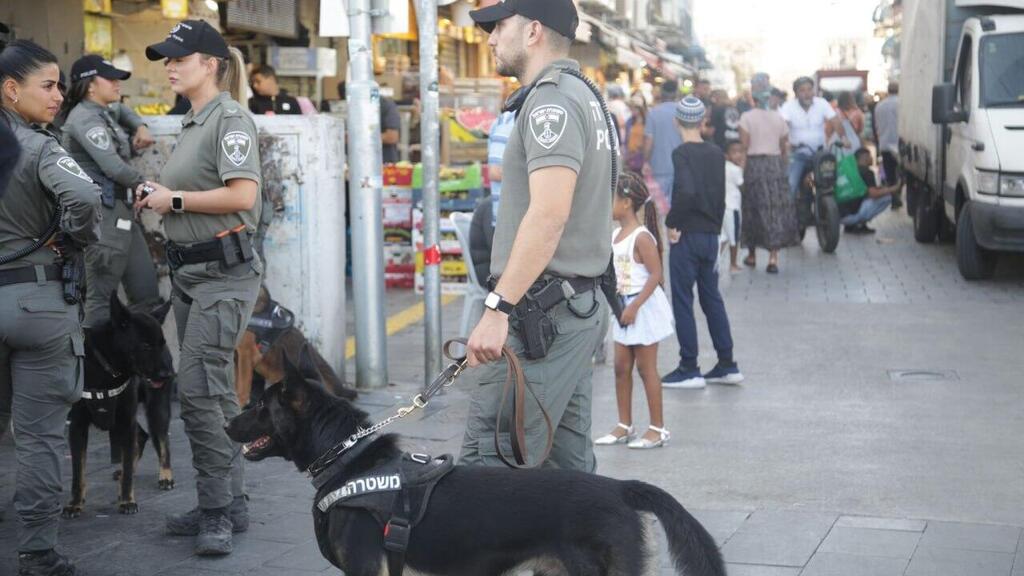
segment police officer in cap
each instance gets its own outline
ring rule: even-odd
[[[64,146],[78,163],[101,187],[103,208],[102,241],[86,249],[86,271],[88,288],[85,305],[85,327],[94,327],[109,319],[110,296],[122,282],[131,304],[150,308],[156,306],[160,300],[156,271],[140,226],[134,219],[131,206],[135,189],[145,178],[130,162],[132,151],[131,136],[115,119],[111,106],[120,104],[120,82],[129,78],[131,73],[116,68],[100,55],[87,55],[74,62],[71,71],[71,85],[65,107],[68,111],[62,132]],[[149,132],[139,120],[136,125],[138,132]],[[129,119],[138,119],[129,109]]]
[[[232,63],[224,38],[204,20],[186,20],[174,26],[165,40],[146,49],[149,60],[162,60],[173,90],[191,101],[191,110],[184,116],[177,144],[160,174],[159,183],[148,182],[137,188],[137,207],[152,209],[164,217],[168,262],[172,270],[172,299],[181,350],[177,379],[183,419],[193,454],[199,507],[168,519],[168,532],[180,535],[197,535],[195,550],[199,555],[224,555],[232,551],[232,533],[248,529],[241,449],[224,432],[225,423],[240,412],[234,386],[233,352],[251,315],[264,269],[251,241],[260,217],[260,165],[255,124],[245,108],[220,89]]]
[[[58,88],[59,71],[56,56],[32,42],[16,40],[0,52],[0,120],[11,129],[22,150],[0,205],[0,390],[13,391],[13,417],[18,469],[14,506],[20,523],[18,576],[67,576],[76,572],[72,563],[55,551],[62,492],[61,465],[65,453],[64,426],[70,407],[82,393],[81,368],[84,346],[79,304],[66,294],[62,282],[61,258],[99,238],[100,189],[67,153],[53,134],[43,129],[59,111],[62,98]],[[60,242],[47,241],[56,230],[64,236]]]
[[[556,428],[553,448],[545,465],[589,471],[596,469],[591,439],[591,356],[605,332],[609,313],[597,279],[609,266],[615,138],[603,98],[579,76],[579,63],[567,58],[579,19],[573,0],[507,0],[470,13],[479,26],[488,32],[499,75],[519,78],[525,86],[505,107],[517,112],[516,122],[504,153],[502,199],[492,250],[492,290],[485,302],[487,309],[468,340],[469,365],[482,365],[462,449],[461,463],[500,466],[497,450],[508,453],[507,446],[495,445],[494,427],[506,368],[496,363],[506,342],[522,357],[527,323],[516,321],[516,307],[541,287],[554,283],[567,297],[546,312],[555,329],[545,357],[524,363],[527,380],[544,392],[539,396]],[[527,410],[527,454],[539,455],[545,446],[546,430],[537,410]]]

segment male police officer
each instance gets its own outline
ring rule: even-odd
[[[591,355],[607,328],[607,305],[596,289],[610,259],[613,158],[616,142],[602,97],[578,77],[579,64],[566,58],[579,21],[573,0],[510,0],[470,13],[479,26],[489,33],[499,75],[518,77],[526,87],[511,99],[508,107],[519,112],[504,154],[502,203],[492,250],[493,289],[486,301],[488,309],[468,340],[469,365],[488,364],[478,372],[480,385],[474,396],[460,461],[467,464],[499,465],[498,450],[509,454],[506,434],[496,441],[494,431],[506,368],[493,363],[500,359],[502,346],[506,343],[523,358],[525,373],[556,427],[553,448],[545,465],[591,471],[596,467],[591,440]],[[522,320],[524,309],[546,288],[553,286],[563,297],[545,312],[554,329],[539,332],[540,350],[527,348],[528,330],[536,330],[536,324]],[[535,457],[544,449],[546,432],[537,409],[527,409],[526,453]]]

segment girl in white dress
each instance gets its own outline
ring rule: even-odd
[[[627,444],[629,448],[644,449],[660,447],[668,442],[670,435],[663,422],[661,382],[657,367],[658,343],[674,333],[672,308],[661,286],[663,276],[660,237],[657,210],[641,177],[631,171],[619,179],[616,197],[613,203],[613,218],[621,225],[613,233],[613,257],[619,296],[624,304],[620,321],[612,327],[615,351],[616,391],[619,416],[619,423],[611,433],[595,440],[596,445]],[[634,363],[644,384],[650,412],[650,427],[639,439],[634,436],[631,411]],[[646,226],[640,223],[641,209]]]

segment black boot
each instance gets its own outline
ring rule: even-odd
[[[51,549],[44,551],[19,553],[18,562],[18,576],[74,576],[76,572],[75,566],[64,556]]]
[[[199,522],[199,533],[196,539],[194,553],[200,556],[220,556],[229,554],[233,551],[232,538],[232,523],[229,517],[228,507],[217,509],[201,509],[201,514]]]
[[[201,511],[198,507],[182,514],[168,516],[166,525],[168,534],[182,536],[195,536],[199,534],[200,530]],[[229,515],[232,525],[232,532],[237,533],[244,532],[248,529],[249,523],[247,504],[248,496],[240,496],[234,498],[229,507]]]

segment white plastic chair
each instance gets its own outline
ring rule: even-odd
[[[467,266],[468,283],[464,298],[462,317],[460,327],[460,336],[467,337],[482,316],[484,309],[484,301],[488,293],[486,289],[482,287],[478,281],[474,264],[470,250],[470,232],[472,217],[472,213],[460,212],[452,212],[449,217],[455,229],[456,235],[460,244],[464,260]]]

